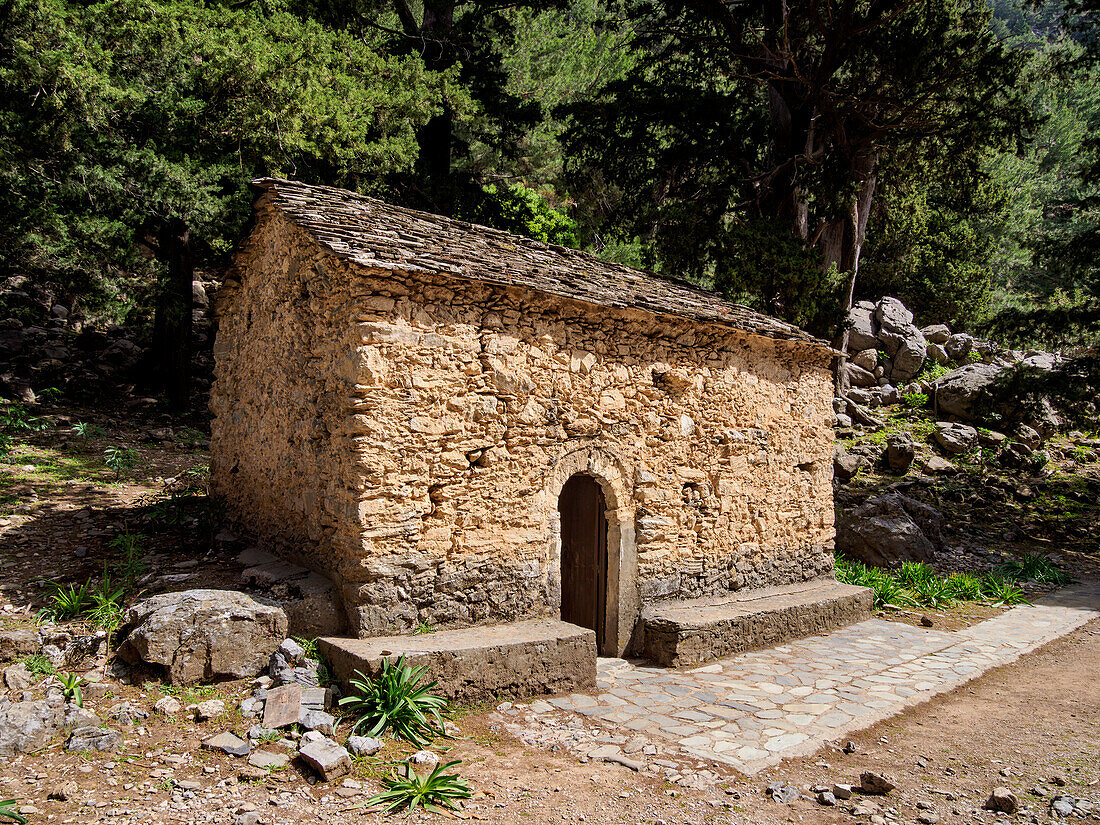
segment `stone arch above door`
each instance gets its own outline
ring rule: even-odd
[[[547,578],[547,591],[553,608],[561,608],[561,528],[558,502],[562,489],[568,480],[576,475],[590,476],[598,483],[603,493],[607,528],[607,578],[605,644],[599,655],[623,656],[628,650],[640,608],[637,553],[634,530],[635,506],[629,481],[630,475],[620,459],[604,448],[586,445],[563,455],[554,466],[539,497],[539,506],[549,520],[549,535],[545,567]]]

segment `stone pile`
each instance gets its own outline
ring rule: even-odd
[[[924,394],[941,415],[975,423],[994,413],[1010,418],[1024,412],[1015,408],[1013,399],[997,399],[994,384],[1015,368],[1049,372],[1060,364],[1060,356],[1047,352],[1011,350],[964,333],[954,333],[945,325],[939,324],[918,328],[913,322],[913,315],[897,298],[885,297],[876,303],[861,301],[850,311],[846,371],[850,389],[834,403],[837,426],[873,426],[871,408],[901,404],[907,395]],[[1057,413],[1047,403],[1026,412],[1041,429],[1052,429],[1058,425]],[[921,379],[922,370],[931,363],[951,370],[933,380]]]
[[[140,329],[110,325],[101,329],[57,296],[25,276],[14,276],[0,282],[0,362],[4,364],[0,377],[0,396],[31,404],[36,400],[34,388],[57,387],[74,396],[91,397],[101,389],[117,390],[118,385],[136,379],[147,358],[147,352],[139,339]],[[193,335],[195,384],[202,389],[210,385],[214,323],[207,290],[214,285],[195,281],[193,285]]]

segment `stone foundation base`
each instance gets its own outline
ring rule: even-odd
[[[869,618],[873,608],[873,591],[827,579],[741,592],[727,596],[661,603],[645,608],[642,617],[642,655],[663,666],[688,666],[753,650],[782,644],[790,640],[823,633]]]
[[[556,620],[540,619],[499,625],[475,627],[408,636],[392,636],[363,639],[323,638],[318,641],[319,650],[326,658],[334,674],[345,687],[356,669],[371,678],[380,674],[383,659],[395,660],[403,653],[411,666],[428,666],[428,678],[438,681],[433,693],[461,703],[474,703],[504,696],[523,697],[536,695],[594,691],[596,686],[596,639],[594,631]]]

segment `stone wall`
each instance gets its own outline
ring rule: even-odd
[[[832,383],[827,351],[812,344],[780,341],[639,311],[602,307],[450,277],[396,274],[342,262],[273,210],[260,209],[260,227],[236,259],[243,282],[222,313],[214,401],[214,484],[249,527],[269,540],[294,545],[295,556],[341,583],[353,626],[362,636],[406,631],[422,623],[445,625],[558,613],[559,603],[557,495],[572,472],[587,472],[599,478],[609,507],[612,604],[618,610],[615,646],[624,649],[641,602],[708,595],[739,588],[788,583],[828,574],[832,568]]]

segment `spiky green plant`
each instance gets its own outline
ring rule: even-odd
[[[467,781],[455,774],[445,772],[461,762],[454,761],[438,765],[430,772],[424,775],[418,774],[407,762],[402,770],[394,770],[389,777],[383,780],[384,790],[367,801],[365,807],[382,806],[388,814],[407,809],[411,813],[419,807],[430,812],[441,812],[447,809],[458,810],[460,801],[471,798],[471,789]]]
[[[110,632],[116,630],[121,623],[126,592],[126,588],[113,584],[108,573],[105,568],[102,580],[98,585],[90,589],[92,605],[88,613],[88,618],[94,625]]]
[[[0,818],[6,819],[25,825],[28,821],[26,817],[19,813],[17,809],[18,799],[7,799],[5,800],[0,800]]]
[[[995,572],[1000,577],[1008,580],[1023,581],[1033,581],[1058,585],[1063,585],[1073,581],[1072,577],[1043,555],[1035,553],[1029,553],[1004,563],[997,568]]]
[[[49,584],[53,587],[53,591],[49,596],[49,603],[39,614],[40,618],[57,622],[80,617],[88,610],[94,606],[90,583],[86,581],[82,584],[70,583],[66,585],[54,582]]]
[[[355,694],[341,699],[339,704],[349,709],[357,718],[351,732],[354,734],[365,728],[367,736],[378,736],[388,730],[394,737],[403,739],[419,747],[426,745],[436,736],[445,736],[444,717],[447,710],[447,700],[429,693],[438,683],[434,680],[423,685],[418,684],[427,672],[427,666],[412,667],[408,665],[403,654],[394,664],[384,659],[381,673],[377,679],[370,679],[357,670],[349,682]]]
[[[1015,584],[995,574],[987,574],[982,580],[982,589],[984,598],[995,606],[1029,603],[1021,590],[1017,588]]]
[[[64,698],[68,702],[74,702],[81,707],[83,706],[81,687],[84,683],[83,677],[78,674],[68,673],[60,673],[57,676],[61,684]]]

